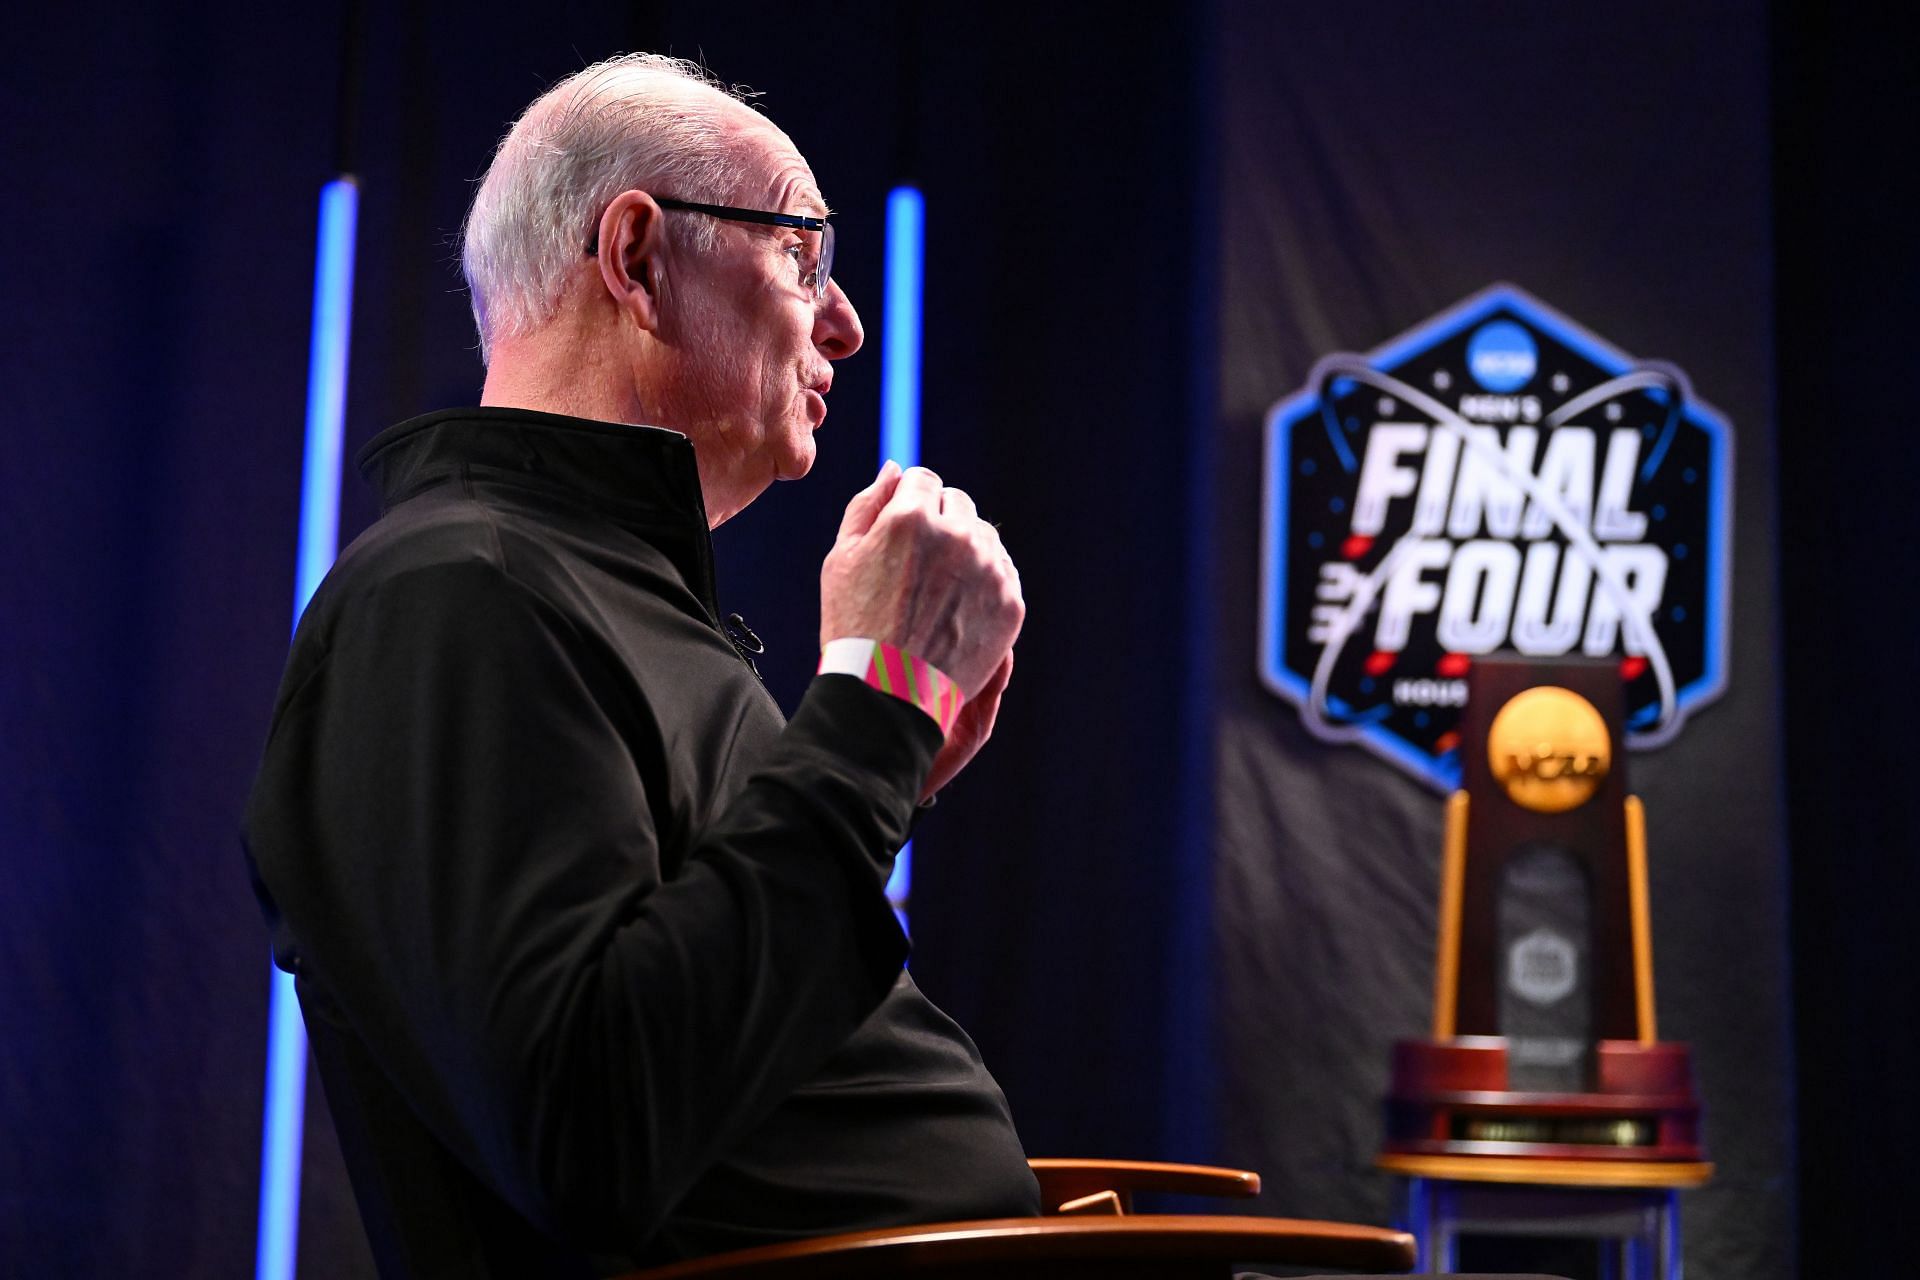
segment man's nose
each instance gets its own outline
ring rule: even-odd
[[[838,360],[854,354],[864,342],[864,329],[855,308],[837,281],[829,279],[826,294],[820,301],[816,311],[816,320],[812,337],[817,348],[831,360]]]

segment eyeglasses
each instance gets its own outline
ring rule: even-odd
[[[835,232],[828,220],[803,215],[773,212],[684,201],[670,198],[655,197],[655,203],[663,209],[695,212],[723,220],[796,229],[821,233],[817,259],[811,269],[806,269],[803,257],[801,283],[817,300],[824,297],[830,277],[835,248]],[[597,254],[597,235],[586,250],[589,255]]]

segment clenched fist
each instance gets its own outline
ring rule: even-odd
[[[973,501],[959,489],[944,488],[935,472],[918,466],[902,472],[889,461],[873,483],[850,501],[833,548],[822,565],[821,642],[854,635],[888,642],[924,659],[951,677],[970,700],[979,697],[1005,665],[1026,613],[1019,576],[994,527],[979,518]]]

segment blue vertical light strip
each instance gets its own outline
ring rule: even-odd
[[[358,192],[354,179],[343,175],[322,188],[314,294],[294,618],[296,624],[314,590],[330,568],[337,552],[338,520]]]
[[[294,611],[295,625],[336,555],[358,191],[353,178],[342,177],[327,184],[321,194],[313,308]],[[308,1044],[291,976],[276,968],[271,970],[268,1053],[255,1280],[291,1280],[295,1273]]]
[[[922,317],[924,261],[924,202],[920,191],[910,186],[900,186],[889,193],[886,222],[886,261],[882,366],[881,461],[891,458],[905,468],[919,463]]]
[[[881,462],[891,458],[903,467],[918,465],[920,453],[921,350],[923,321],[924,241],[924,199],[919,189],[905,185],[894,188],[888,196],[886,220],[886,257],[881,384]],[[885,892],[904,928],[911,883],[912,846],[910,841],[898,854]]]

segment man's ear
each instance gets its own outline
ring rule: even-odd
[[[614,198],[599,220],[596,255],[600,277],[616,307],[629,315],[643,329],[651,331],[659,327],[661,290],[666,258],[666,237],[662,210],[648,193],[629,189]]]

